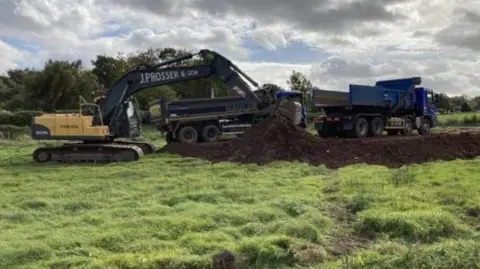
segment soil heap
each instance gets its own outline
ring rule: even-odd
[[[271,116],[263,122],[252,127],[245,132],[242,137],[225,142],[211,143],[188,144],[172,143],[165,146],[159,151],[177,154],[184,156],[203,158],[214,162],[227,161],[241,163],[248,163],[265,164],[277,160],[306,162],[317,165],[323,164],[330,168],[337,168],[348,165],[358,163],[376,164],[391,167],[399,167],[406,164],[427,162],[436,160],[471,159],[480,155],[480,133],[434,134],[427,136],[400,136],[376,137],[361,139],[325,139],[311,134],[281,117]]]

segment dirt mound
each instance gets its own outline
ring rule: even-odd
[[[197,157],[214,161],[228,161],[242,163],[251,163],[264,164],[278,160],[292,161],[296,160],[313,164],[323,164],[331,168],[336,168],[357,163],[362,163],[384,165],[390,167],[398,167],[406,164],[427,162],[437,160],[470,159],[480,155],[480,133],[433,134],[428,136],[420,136],[404,137],[398,136],[382,138],[350,139],[323,139],[313,135],[297,127],[281,118],[272,117],[249,129],[242,137],[225,142],[189,145],[176,143],[171,143],[159,151],[166,152],[192,157]]]

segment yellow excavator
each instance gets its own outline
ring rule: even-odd
[[[123,161],[136,161],[145,154],[150,154],[156,151],[155,146],[149,142],[133,140],[141,135],[139,109],[133,95],[145,89],[212,76],[216,76],[228,86],[250,102],[259,110],[266,114],[280,113],[293,121],[298,121],[303,104],[297,102],[281,100],[277,101],[267,100],[259,98],[243,79],[240,74],[258,88],[258,84],[244,73],[228,59],[214,51],[204,49],[194,54],[190,54],[160,63],[154,66],[140,67],[125,74],[119,79],[107,90],[98,103],[89,103],[82,100],[79,113],[67,114],[46,114],[36,117],[32,120],[31,137],[36,140],[57,140],[65,142],[58,146],[46,146],[38,148],[33,152],[33,159],[37,162],[43,163],[51,161],[62,162],[100,162]],[[204,60],[200,64],[180,66],[180,62],[199,56]]]

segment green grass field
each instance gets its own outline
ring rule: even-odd
[[[439,125],[446,126],[465,126],[480,125],[480,113],[476,112],[470,112],[468,113],[458,113],[439,115],[438,117],[438,121]]]
[[[100,165],[37,165],[30,162],[30,153],[38,144],[25,140],[13,142],[0,141],[0,191],[0,268],[47,268],[58,269],[69,268],[176,269],[211,268],[211,256],[225,249],[237,254],[237,268],[364,268],[385,269],[402,268],[443,269],[480,267],[480,189],[479,184],[480,160],[440,162],[391,170],[378,166],[357,165],[334,170],[297,163],[275,163],[267,166],[222,164],[213,164],[197,159],[188,159],[166,154],[150,155],[135,163]],[[151,133],[146,137],[155,138]]]

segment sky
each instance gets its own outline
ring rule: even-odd
[[[242,70],[260,83],[274,83],[287,88],[286,81],[293,70],[301,72],[319,89],[346,91],[349,84],[374,84],[375,80],[422,76],[423,86],[448,95],[480,95],[480,0],[234,0],[0,0],[0,75],[11,68],[40,67],[49,59],[60,60],[72,60],[81,59],[86,67],[91,67],[89,62],[99,54],[115,56],[120,52],[128,53],[155,47],[185,48],[194,51],[206,48],[219,52],[237,64]]]

